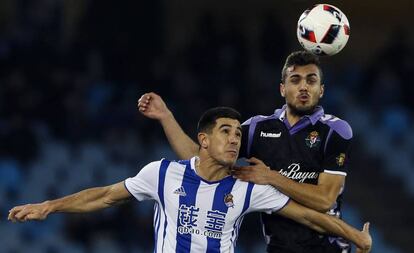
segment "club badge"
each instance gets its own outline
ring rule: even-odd
[[[338,166],[343,166],[345,161],[345,157],[346,157],[345,153],[340,153],[339,156],[336,157],[336,162]]]
[[[307,137],[305,140],[306,144],[309,148],[315,148],[319,147],[321,140],[318,132],[316,131],[312,131]]]
[[[224,198],[224,202],[227,207],[234,207],[233,196],[231,193],[227,193],[229,194],[226,194]]]

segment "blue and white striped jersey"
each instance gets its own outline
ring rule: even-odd
[[[272,187],[265,185],[257,185],[235,179],[230,176],[215,182],[209,182],[198,176],[195,167],[195,156],[192,159],[178,162],[165,160],[150,163],[141,170],[135,177],[126,179],[125,184],[128,191],[138,200],[154,199],[156,201],[154,217],[155,240],[156,244],[154,252],[198,252],[234,252],[238,231],[245,214],[255,211],[262,211],[271,212],[279,210],[288,202],[289,198]]]

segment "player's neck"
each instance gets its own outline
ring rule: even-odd
[[[290,126],[294,126],[301,118],[302,117],[296,114],[293,114],[289,108],[287,108],[286,112],[286,116]]]
[[[310,110],[306,111],[298,111],[288,106],[286,110],[286,116],[290,126],[294,126],[303,116],[310,115],[314,112],[314,108]]]
[[[218,181],[228,176],[229,176],[230,169],[228,166],[224,166],[220,164],[214,159],[210,157],[201,157],[200,155],[200,158],[196,159],[195,164],[195,168],[198,175],[205,180],[211,182]]]

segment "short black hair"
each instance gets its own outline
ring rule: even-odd
[[[303,66],[311,64],[313,64],[317,66],[319,70],[321,82],[322,84],[323,76],[320,61],[318,56],[311,53],[307,51],[298,51],[291,53],[287,58],[282,70],[282,74],[281,83],[285,83],[287,75],[287,69],[292,66]]]
[[[210,109],[203,113],[198,123],[197,129],[197,133],[204,132],[210,133],[215,126],[216,124],[216,120],[220,118],[228,118],[237,120],[241,123],[241,116],[239,112],[232,108],[228,107],[216,107]]]

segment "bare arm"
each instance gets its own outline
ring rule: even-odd
[[[252,165],[239,168],[235,168],[234,175],[238,178],[244,181],[250,181],[259,184],[269,184],[276,188],[299,203],[300,203],[308,207],[321,212],[326,212],[331,208],[341,190],[345,180],[345,176],[325,173],[320,173],[317,185],[299,183],[280,174],[279,172],[272,170],[268,167],[260,160],[255,158],[247,159]]]
[[[75,213],[90,212],[102,209],[119,204],[123,203],[131,197],[130,193],[125,188],[124,182],[119,182],[119,183],[104,187],[90,188],[71,195],[66,196],[55,200],[51,200],[36,204],[30,204],[14,207],[9,212],[8,219],[12,221],[45,220],[50,213],[59,212],[68,212]]]
[[[285,217],[292,219],[309,227],[319,232],[326,232],[338,235],[352,242],[359,248],[359,252],[369,252],[371,248],[372,243],[372,239],[369,233],[369,223],[365,223],[363,231],[360,231],[354,228],[343,221],[335,217],[320,213],[316,211],[301,205],[291,200],[286,206],[277,212],[279,214]]]
[[[149,118],[158,120],[161,124],[163,128],[165,134],[172,148],[177,155],[181,159],[188,159],[198,154],[199,145],[194,142],[183,130],[175,119],[173,114],[168,108],[160,96],[152,92],[142,95],[138,102],[137,106],[140,112],[145,116]]]
[[[271,185],[275,187],[296,201],[304,205],[313,209],[321,212],[325,212],[329,210],[332,206],[340,192],[345,180],[345,176],[322,173],[319,175],[318,184],[316,185],[299,183],[282,175],[276,171],[272,171],[272,175],[269,180]]]
[[[182,129],[178,123],[175,119],[171,113],[171,116],[159,121],[162,126],[165,134],[172,148],[177,155],[181,159],[189,159],[194,156],[198,154],[199,149],[199,145],[196,144]]]

